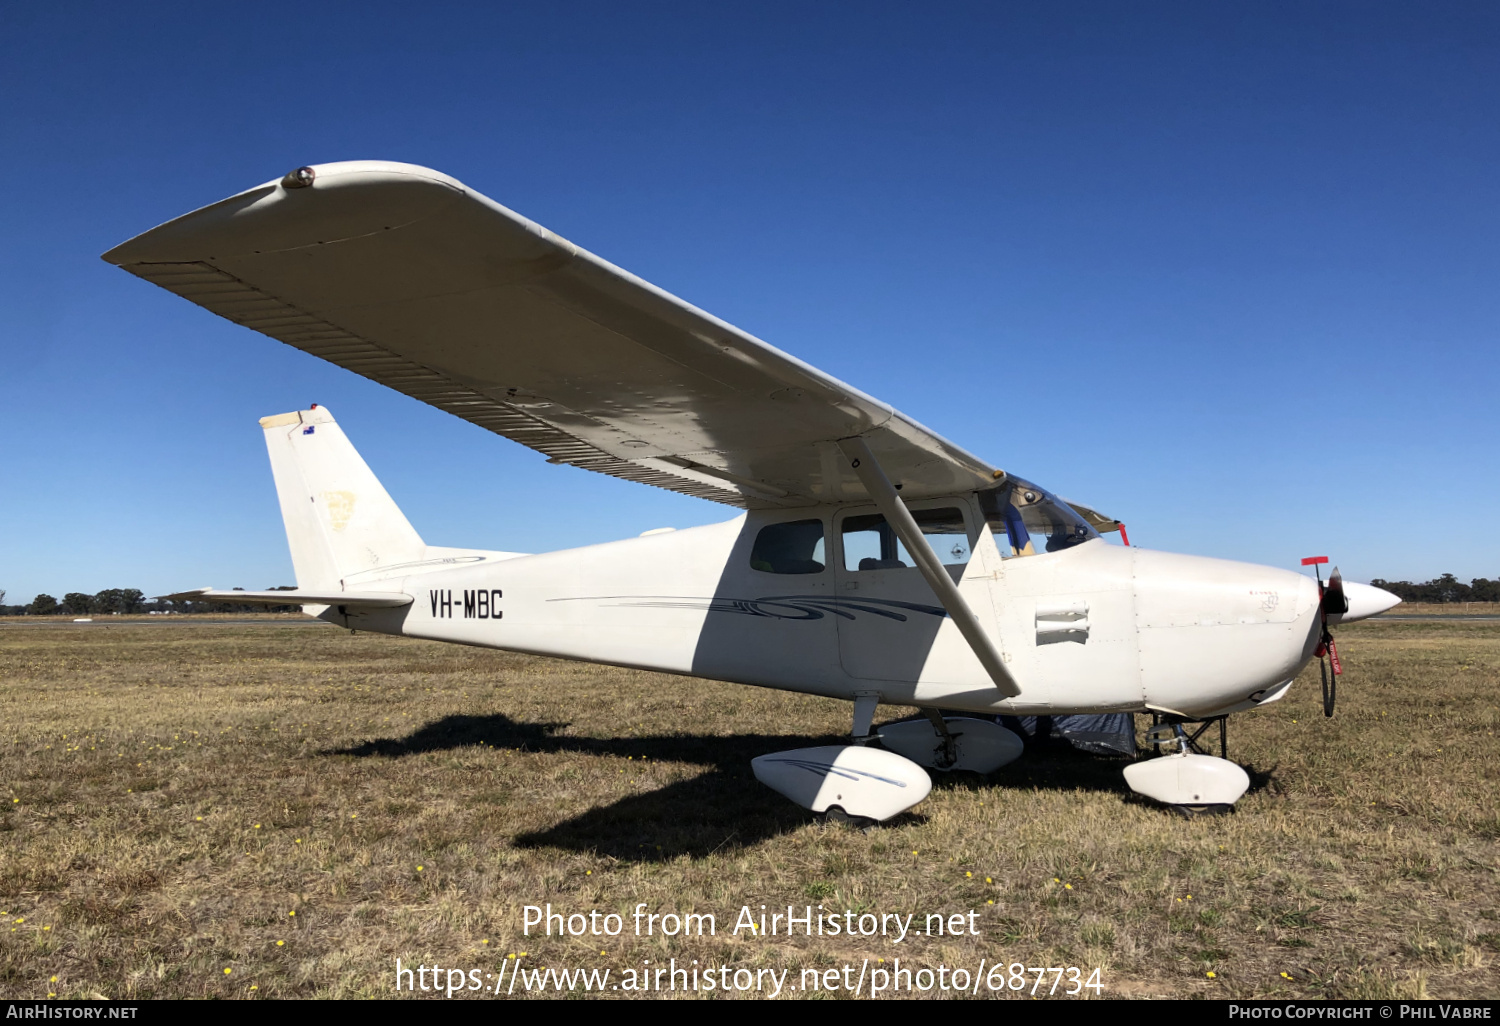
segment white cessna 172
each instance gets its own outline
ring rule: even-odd
[[[1126,768],[1134,790],[1181,808],[1229,807],[1249,786],[1242,767],[1198,752],[1183,724],[1203,726],[1280,698],[1309,660],[1333,649],[1328,626],[1377,614],[1399,601],[1383,590],[1266,567],[1110,545],[1099,537],[1123,525],[987,463],[884,404],[622,270],[440,173],[405,163],[355,161],[306,167],[162,225],[111,250],[104,259],[221,315],[570,464],[744,509],[725,523],[538,555],[426,545],[323,407],[262,419],[298,584],[295,592],[196,591],[176,597],[303,605],[306,611],[344,627],[712,678],[853,700],[853,744],[767,754],[753,761],[759,779],[816,812],[882,821],[922,800],[932,784],[923,767],[991,771],[1020,754],[1021,743],[995,716],[1150,711],[1159,719],[1153,737],[1168,754]],[[878,702],[922,707],[930,718],[869,731]]]

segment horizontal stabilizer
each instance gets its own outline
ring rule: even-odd
[[[395,592],[350,592],[293,590],[271,591],[247,591],[204,588],[158,597],[163,600],[230,602],[255,605],[323,605],[353,608],[396,608],[408,605],[413,601],[411,595]]]

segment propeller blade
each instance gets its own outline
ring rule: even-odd
[[[1349,602],[1345,592],[1339,568],[1335,567],[1332,572],[1323,592],[1322,606],[1324,615],[1341,616],[1349,611]]]

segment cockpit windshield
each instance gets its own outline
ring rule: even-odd
[[[1024,480],[1011,476],[999,487],[980,492],[979,497],[988,525],[1002,556],[1007,557],[1059,551],[1099,536],[1096,530],[1071,508],[1051,493]]]

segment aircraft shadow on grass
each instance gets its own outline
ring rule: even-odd
[[[486,716],[450,716],[428,723],[403,738],[381,738],[319,754],[393,758],[476,746],[698,764],[709,768],[702,774],[588,810],[545,830],[514,836],[517,847],[570,849],[631,861],[662,861],[684,854],[698,859],[721,850],[745,847],[800,828],[815,817],[755,780],[750,763],[758,755],[789,749],[847,743],[840,735],[670,735],[611,738],[575,737],[558,733],[569,725],[561,722],[520,723],[500,713]],[[1026,756],[988,776],[933,773],[934,788],[980,790],[994,787],[1113,793],[1134,800],[1120,772],[1126,760],[1088,756],[1060,743],[1029,744]],[[886,826],[926,822],[925,815],[908,812],[887,822]],[[1253,791],[1267,786],[1270,775],[1251,770]]]

